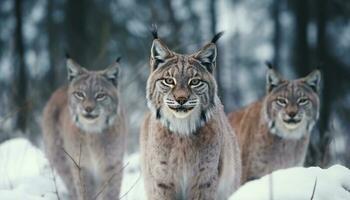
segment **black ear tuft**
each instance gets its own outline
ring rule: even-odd
[[[265,63],[268,68],[271,69],[275,69],[275,67],[270,61],[266,61]]]
[[[210,40],[212,41],[210,42],[215,44],[221,37],[224,33],[224,31],[222,31],[218,33],[212,38],[214,39]]]
[[[157,25],[156,24],[152,24],[151,28],[151,32],[153,36],[154,39],[158,39],[158,34]]]
[[[121,59],[120,55],[118,58],[117,56],[116,62],[119,63],[120,63]]]

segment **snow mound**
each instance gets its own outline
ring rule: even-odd
[[[65,193],[65,188],[62,181],[60,179],[57,174],[54,174],[50,167],[46,158],[41,150],[33,146],[28,140],[21,138],[17,138],[5,142],[0,145],[0,199],[9,200],[27,199],[32,200],[42,199],[49,200],[57,200],[57,190],[61,193]],[[61,199],[64,199],[65,195],[64,194],[60,194]]]
[[[124,159],[125,166],[124,173],[120,198],[124,200],[141,200],[146,199],[146,196],[143,183],[143,179],[141,173],[139,160],[139,153],[135,153],[130,155]]]
[[[5,142],[0,145],[0,200],[17,200],[21,199],[30,200],[57,200],[57,190],[61,200],[67,199],[67,193],[64,184],[57,174],[51,168],[47,159],[42,151],[31,144],[27,139],[17,138]],[[129,200],[138,200],[145,199],[145,195],[142,177],[139,166],[139,154],[135,153],[125,158],[124,173],[121,194],[122,199]]]
[[[350,200],[350,170],[340,165],[335,165],[327,169],[322,169],[318,167],[312,167],[308,168],[298,167],[281,170],[278,170],[257,180],[249,182],[242,186],[229,200],[268,200],[272,199],[277,200],[310,200],[313,194],[313,200]],[[315,186],[315,193],[314,191]]]

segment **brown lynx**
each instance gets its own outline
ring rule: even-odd
[[[316,70],[304,78],[293,80],[285,80],[272,69],[269,69],[267,75],[267,94],[263,100],[256,102],[237,112],[233,112],[228,115],[230,123],[236,132],[239,140],[242,156],[242,183],[252,179],[258,178],[275,170],[294,166],[303,165],[311,131],[319,115],[319,85],[321,76],[319,71]]]
[[[46,154],[51,164],[62,178],[67,187],[71,199],[87,200],[92,199],[119,199],[119,194],[122,178],[123,156],[125,147],[126,131],[123,112],[119,97],[117,86],[118,63],[117,62],[106,69],[102,71],[89,71],[76,64],[72,59],[68,58],[67,62],[69,85],[59,89],[54,93],[44,109],[42,127]]]
[[[217,52],[215,42],[222,34],[216,35],[213,40],[196,53],[189,55],[178,54],[168,49],[162,41],[156,37],[158,33],[154,32],[155,37],[151,50],[151,57],[150,61],[151,71],[147,84],[147,97],[148,105],[151,111],[146,117],[141,128],[140,144],[141,150],[141,164],[144,177],[147,196],[149,200],[171,200],[175,199],[202,200],[227,199],[230,194],[239,186],[241,169],[240,153],[236,137],[230,126],[224,113],[222,105],[217,95],[217,88],[213,73]]]

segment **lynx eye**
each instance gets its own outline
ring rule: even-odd
[[[98,93],[95,98],[97,99],[95,100],[101,101],[105,99],[106,98],[106,94],[104,93]]]
[[[199,80],[201,79],[192,79],[191,81],[190,79],[189,85],[194,86],[198,85],[198,83],[199,85],[201,81]]]
[[[170,85],[175,85],[175,82],[173,78],[165,78],[164,80],[165,84]]]
[[[287,105],[288,102],[287,99],[280,97],[278,97],[276,101],[278,105],[283,106],[283,107]]]
[[[303,106],[301,105],[305,105],[309,103],[309,99],[304,97],[302,97],[297,100],[297,104]]]
[[[74,91],[74,96],[78,99],[83,100],[85,98],[85,94],[83,92],[77,91],[75,93]]]

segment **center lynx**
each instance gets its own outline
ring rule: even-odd
[[[236,137],[225,116],[222,105],[217,95],[217,86],[212,72],[215,67],[217,52],[215,41],[222,35],[218,33],[212,41],[194,54],[179,54],[172,51],[158,38],[156,30],[154,32],[154,39],[151,50],[151,57],[150,61],[151,71],[147,84],[147,99],[150,112],[146,116],[141,131],[140,143],[141,143],[142,169],[148,199],[156,200],[187,199],[191,200],[196,199],[200,200],[225,199],[237,188],[239,184],[241,167],[240,154]]]

